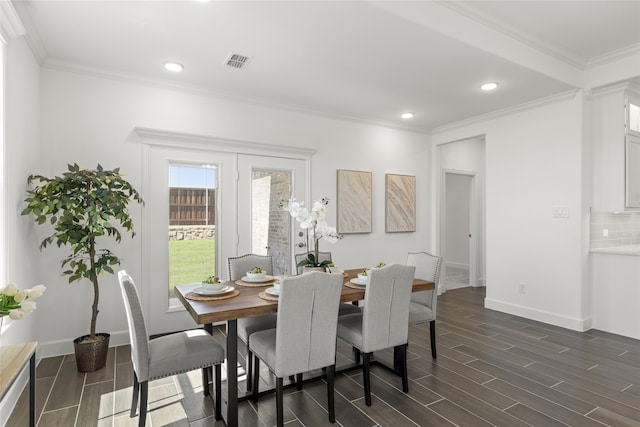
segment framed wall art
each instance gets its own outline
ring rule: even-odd
[[[361,233],[370,233],[372,230],[372,173],[367,171],[337,170],[337,231],[342,234]]]
[[[397,232],[414,232],[416,229],[416,193],[415,176],[392,174],[385,174],[385,216],[386,226],[385,231],[390,233]]]

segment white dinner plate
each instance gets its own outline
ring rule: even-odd
[[[230,286],[229,287],[228,285],[219,290],[213,290],[205,289],[204,287],[200,287],[193,290],[193,292],[199,295],[209,295],[207,296],[215,295],[219,295],[224,294],[230,292],[234,290],[234,286]]]
[[[362,286],[366,286],[367,284],[367,282],[362,282],[357,278],[354,278],[350,279],[350,282],[354,284]]]
[[[274,279],[274,277],[269,275],[267,275],[263,278],[255,279],[251,279],[246,276],[242,277],[242,279],[241,280],[248,283],[262,283],[270,281]]]
[[[274,287],[270,287],[265,289],[265,293],[269,295],[278,297],[279,295],[279,291],[276,291]]]

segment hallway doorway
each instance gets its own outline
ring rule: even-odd
[[[442,284],[443,290],[447,290],[470,286],[476,286],[477,256],[477,226],[476,217],[473,213],[477,210],[477,203],[474,190],[476,176],[475,172],[451,170],[443,169],[443,177],[441,235],[441,251],[444,261],[442,272]]]

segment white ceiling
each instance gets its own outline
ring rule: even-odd
[[[144,81],[249,102],[424,131],[453,122],[519,105],[584,86],[585,73],[595,64],[626,56],[640,59],[640,0],[628,1],[351,1],[99,1],[13,0],[28,32],[28,41],[44,66],[70,68]],[[252,57],[245,70],[233,69],[222,64],[231,52]],[[180,61],[186,68],[181,74],[171,74],[161,67],[166,60]],[[478,86],[485,81],[500,81],[499,90],[483,94]],[[417,116],[409,122],[398,117],[404,111],[414,111]]]

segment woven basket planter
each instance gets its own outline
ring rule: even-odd
[[[92,372],[100,369],[105,366],[108,352],[110,334],[104,333],[98,333],[97,336],[103,337],[103,339],[93,342],[81,342],[90,335],[82,336],[74,340],[74,346],[77,368],[79,372]]]

